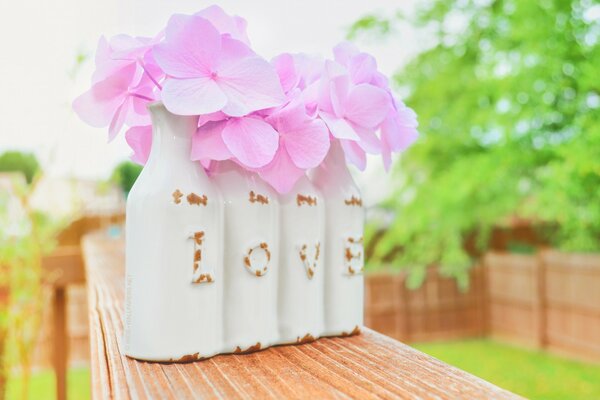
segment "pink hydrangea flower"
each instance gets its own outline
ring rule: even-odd
[[[357,85],[352,84],[347,73],[323,79],[321,91],[318,104],[319,108],[319,115],[326,123],[334,137],[341,139],[359,140],[361,129],[376,129],[385,117],[389,106],[390,99],[385,91],[372,85],[362,83]]]
[[[201,115],[220,111],[229,116],[244,116],[254,111],[280,105],[286,100],[277,75],[269,63],[254,54],[251,49],[242,42],[221,34],[207,19],[197,16],[174,15],[169,21],[166,31],[166,40],[154,47],[154,55],[159,65],[168,76],[163,85],[162,98],[166,108],[173,113],[183,115]]]
[[[418,125],[417,116],[415,112],[401,101],[394,99],[393,106],[381,126],[382,156],[386,170],[389,170],[391,166],[391,153],[405,151],[418,137]]]
[[[226,12],[217,5],[212,5],[194,15],[196,15],[206,19],[211,22],[214,27],[222,34],[227,35],[234,39],[242,42],[248,46],[250,46],[250,41],[246,33],[247,24],[246,20],[238,16],[231,16],[225,13]]]
[[[296,89],[305,90],[312,84],[318,81],[321,77],[325,61],[321,58],[317,56],[312,56],[304,54],[294,54],[284,53],[275,57],[271,62],[277,72],[283,89],[286,95]]]
[[[298,93],[289,104],[268,116],[267,121],[275,128],[279,135],[279,147],[276,155],[268,165],[259,170],[259,175],[280,193],[285,193],[292,189],[299,178],[309,169],[317,167],[324,159],[330,147],[329,133],[324,123],[320,120],[311,118],[306,114],[304,105]]]
[[[143,78],[136,84],[136,64],[130,64],[116,71],[106,78],[92,85],[91,89],[74,100],[73,108],[82,120],[92,126],[99,127],[109,127],[109,140],[113,140],[125,123],[135,125],[150,122],[145,107],[148,102],[154,100],[152,83],[149,79]]]
[[[164,73],[157,64],[151,51],[152,47],[161,40],[164,35],[162,31],[157,37],[153,38],[137,37],[133,37],[126,35],[118,35],[112,38],[110,44],[112,50],[111,59],[116,62],[121,61],[135,63],[138,67],[138,74],[145,74],[145,77],[152,81],[156,89],[162,89],[160,82],[164,77]]]
[[[148,159],[151,150],[152,140],[152,125],[147,125],[145,126],[137,126],[129,128],[125,133],[125,137],[128,144],[133,151],[134,152],[131,157],[131,160],[141,165],[145,165]]]
[[[160,86],[156,80],[162,78],[162,71],[158,68],[149,52],[153,40],[141,38],[134,38],[123,35],[119,35],[108,42],[101,37],[96,55],[96,70],[92,78],[92,88],[74,100],[73,109],[84,122],[96,127],[109,127],[109,140],[113,140],[125,124],[132,126],[150,123],[149,117],[146,107],[147,103],[156,99],[156,88]]]
[[[258,116],[247,116],[238,118],[231,118],[219,121],[209,121],[200,126],[193,138],[191,156],[193,160],[224,160],[233,158],[247,168],[259,168],[264,166],[272,160],[278,148],[278,134],[271,125]]]
[[[146,106],[149,101],[162,100],[169,111],[181,115],[197,115],[199,127],[193,138],[190,158],[200,161],[206,169],[212,161],[232,159],[247,169],[254,171],[281,193],[289,191],[306,171],[322,163],[333,141],[338,143],[347,161],[364,170],[367,152],[381,155],[387,170],[390,166],[392,153],[402,151],[416,139],[418,126],[415,113],[394,96],[387,78],[378,71],[375,59],[346,41],[334,47],[334,61],[302,54],[281,54],[268,63],[252,51],[246,31],[246,21],[239,17],[227,15],[219,6],[211,6],[191,16],[173,14],[166,28],[153,38],[118,35],[108,41],[101,37],[97,50],[91,88],[75,100],[73,106],[77,114],[90,125],[108,128],[111,141],[127,124],[126,140],[133,151],[132,160],[141,164],[146,163],[152,146],[152,127]]]
[[[352,43],[343,42],[334,47],[334,57],[336,62],[346,68],[350,80],[354,85],[367,84],[380,88],[385,91],[389,98],[389,103],[386,116],[379,126],[380,132],[380,147],[376,153],[382,155],[385,168],[389,170],[391,163],[391,153],[403,151],[418,138],[416,113],[395,97],[389,85],[388,79],[377,70],[377,63],[373,57],[358,50]],[[353,143],[346,140],[340,140],[348,160],[363,169],[366,164],[366,158],[364,151],[369,151],[365,145],[371,144],[375,146],[374,142],[363,140]]]
[[[355,84],[367,83],[374,84],[373,81],[378,74],[376,60],[370,55],[366,53],[362,53],[352,44],[348,42],[343,42],[334,47],[333,51],[335,61],[344,66],[347,70],[351,81]]]
[[[325,64],[325,60],[320,57],[303,54],[294,54],[284,53],[274,58],[271,62],[275,68],[279,76],[280,81],[285,93],[289,96],[293,91],[297,97],[298,92],[304,103],[307,114],[312,118],[316,117],[318,112],[318,84],[322,76]]]
[[[381,144],[375,132],[386,117],[390,104],[390,99],[387,93],[382,89],[366,83],[353,84],[348,73],[339,74],[337,70],[339,66],[331,62],[327,69],[335,71],[327,73],[322,80],[318,102],[319,116],[327,125],[333,137],[339,140],[349,160],[359,168],[364,169],[366,165],[366,157],[365,152],[376,154],[381,151]]]
[[[263,179],[281,193],[289,191],[306,170],[318,166],[323,160],[329,149],[329,133],[324,123],[317,119],[310,118],[306,113],[298,90],[286,106],[274,110],[266,117],[251,116],[206,122],[199,128],[193,139],[192,160],[220,160],[233,159],[245,167],[257,171]]]

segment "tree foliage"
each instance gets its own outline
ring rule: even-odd
[[[403,250],[393,257],[397,265],[419,265],[414,271],[418,282],[426,265],[437,264],[464,282],[467,268],[473,263],[464,249],[465,237],[474,235],[480,249],[485,249],[492,226],[510,217],[519,216],[558,225],[550,239],[559,248],[577,251],[599,250],[600,245],[600,50],[598,45],[600,34],[599,6],[588,0],[552,0],[530,1],[504,0],[438,0],[424,4],[411,22],[436,34],[436,45],[420,54],[394,78],[410,95],[405,101],[418,112],[422,136],[395,167],[395,173],[403,175],[395,193],[386,205],[395,212],[396,218],[375,250],[375,259],[389,257],[400,242]]]
[[[0,172],[22,172],[25,176],[28,183],[31,183],[36,173],[39,172],[40,168],[37,158],[33,154],[16,151],[8,151],[0,155]]]
[[[143,167],[139,165],[129,161],[124,161],[117,165],[114,170],[111,176],[111,181],[119,185],[125,194],[128,194],[137,179],[143,168]]]
[[[35,345],[38,341],[43,306],[42,285],[42,257],[52,251],[56,244],[55,237],[65,223],[33,208],[31,200],[42,175],[37,175],[29,185],[16,177],[11,182],[10,189],[0,191],[0,399],[4,399],[6,392],[6,383],[13,366],[19,365],[22,373],[22,397],[27,400]],[[11,204],[19,207],[10,207]]]

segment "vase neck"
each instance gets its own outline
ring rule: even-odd
[[[166,109],[162,103],[153,103],[148,106],[152,122],[152,147],[148,162],[150,165],[166,163],[172,165],[195,164],[190,157],[192,137],[196,131],[198,118],[197,116],[183,116],[172,114]]]
[[[327,181],[327,184],[336,183],[341,184],[350,183],[355,184],[347,166],[345,156],[342,148],[340,144],[334,141],[331,145],[330,149],[325,159],[322,163],[314,172],[314,181]]]
[[[252,174],[233,161],[229,160],[224,160],[222,161],[214,161],[214,163],[211,167],[212,173],[216,175],[228,173],[236,173],[240,175],[248,176]]]

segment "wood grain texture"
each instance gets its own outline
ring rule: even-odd
[[[518,396],[415,350],[399,342],[365,328],[362,334],[346,338],[324,338],[312,343],[293,346],[280,346],[247,355],[220,355],[204,361],[184,364],[153,363],[137,361],[124,356],[120,350],[120,339],[123,333],[124,275],[124,242],[119,239],[109,239],[97,233],[84,237],[83,246],[88,285],[92,376],[92,393],[94,399],[155,399],[244,398],[298,399],[382,398],[465,399],[514,399]]]

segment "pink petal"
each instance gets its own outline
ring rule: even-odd
[[[131,95],[131,107],[128,112],[126,118],[125,123],[130,126],[150,125],[151,121],[147,107],[149,100],[144,99]],[[154,99],[153,87],[147,86],[136,88],[135,93],[148,98]]]
[[[297,86],[299,81],[299,76],[296,72],[295,64],[293,56],[290,54],[284,53],[274,58],[271,62],[277,72],[283,89],[285,93],[287,93]]]
[[[257,168],[262,167],[269,163],[273,158],[278,147],[279,137],[278,133],[267,123],[257,118],[251,117],[230,119],[222,133],[222,139],[231,153],[244,165],[251,168]]]
[[[351,59],[359,53],[358,48],[353,44],[347,41],[344,41],[335,46],[333,50],[335,61],[343,65],[348,65]]]
[[[209,76],[221,50],[221,37],[219,33],[210,22],[201,17],[176,14],[170,18],[166,31],[166,40],[153,47],[153,54],[158,64],[168,75],[179,78],[193,78],[205,76]]]
[[[320,112],[319,115],[321,119],[325,122],[331,133],[335,137],[339,139],[359,140],[359,137],[352,127],[345,119],[336,117],[332,115],[322,112]]]
[[[124,34],[120,34],[111,38],[110,42],[110,46],[112,50],[111,58],[118,60],[128,60],[135,61],[144,57],[144,55],[150,48],[153,43],[154,43],[152,38],[138,37],[134,37]]]
[[[244,18],[237,16],[233,16],[238,33],[239,31],[240,33],[238,38],[238,35],[232,35],[233,38],[242,41],[248,45],[249,46],[250,46],[250,42],[246,32],[247,30],[247,22]]]
[[[231,38],[241,41],[248,45],[250,44],[246,31],[246,22],[243,18],[236,16],[230,16],[223,11],[218,5],[213,5],[195,14],[204,18],[211,22],[218,31],[222,34],[227,34],[231,36]]]
[[[127,117],[128,111],[132,108],[131,99],[130,97],[126,97],[123,103],[117,110],[113,117],[109,126],[109,142],[113,140],[118,134],[121,130],[124,124]]]
[[[92,84],[95,84],[108,78],[122,69],[133,64],[131,60],[114,60],[112,57],[113,51],[105,37],[100,37],[95,55],[95,70],[92,76]]]
[[[148,159],[151,150],[152,140],[152,126],[135,126],[127,130],[124,137],[134,153],[131,157],[131,160],[141,165],[145,165]]]
[[[232,154],[224,143],[222,136],[223,131],[227,123],[226,121],[221,121],[217,122],[207,122],[199,128],[193,137],[192,141],[191,160],[224,160],[232,158]]]
[[[341,75],[330,76],[331,71],[327,71],[332,68],[326,68],[318,87],[318,99],[319,109],[335,115],[339,117],[343,116],[342,104],[348,95],[349,85],[349,78],[345,73]],[[327,65],[339,65],[336,63],[327,63]]]
[[[414,110],[406,106],[403,102],[393,98],[393,103],[395,108],[398,112],[399,117],[402,122],[402,125],[413,128],[417,128],[419,124],[418,123],[417,115]]]
[[[306,119],[304,123],[293,130],[282,133],[282,141],[290,157],[296,166],[302,169],[314,168],[320,164],[326,156],[330,146],[329,133],[326,126],[322,121]]]
[[[385,91],[377,87],[366,84],[360,84],[351,89],[344,104],[344,115],[347,119],[360,126],[368,128],[375,128],[383,121],[386,116],[390,106],[390,101],[389,97]]]
[[[347,70],[344,65],[334,61],[326,60],[324,65],[323,74],[327,79],[335,79],[347,75]]]
[[[198,125],[200,127],[204,125],[205,123],[210,122],[222,121],[228,118],[226,115],[219,111],[220,112],[216,112],[208,114],[203,114],[199,116]]]
[[[294,129],[302,125],[308,119],[302,98],[299,91],[294,91],[288,104],[267,114],[266,121],[274,127],[278,132],[286,132]]]
[[[73,109],[83,121],[92,126],[97,127],[105,127],[112,121],[115,113],[123,102],[127,93],[129,83],[135,71],[136,65],[130,64],[105,79],[94,84],[89,91],[84,93],[74,100],[73,105]]]
[[[240,59],[253,56],[256,57],[256,54],[252,50],[252,49],[242,42],[228,37],[222,37],[222,44],[221,51],[219,55],[219,59],[215,67],[217,70],[219,65],[227,65],[238,62]]]
[[[402,103],[397,103],[397,106],[401,109],[397,111],[393,108],[381,125],[381,137],[386,140],[392,151],[397,152],[404,150],[410,146],[418,137],[416,114],[415,114],[413,110],[407,107]]]
[[[321,80],[311,85],[303,92],[303,96],[311,101],[311,102],[316,101],[319,111],[328,113],[334,116],[337,115],[332,103],[332,84],[330,80],[323,77]]]
[[[338,78],[331,81],[330,88],[331,103],[334,115],[340,117],[344,117],[344,111],[345,101],[348,95],[350,83],[346,75]]]
[[[307,87],[304,91],[301,92],[301,96],[305,106],[307,114],[312,118],[316,118],[318,116],[319,108],[319,82],[315,82]]]
[[[97,68],[99,64],[101,64],[107,60],[110,59],[111,51],[108,41],[104,36],[100,36],[95,53],[95,65]]]
[[[123,95],[119,95],[109,98],[97,93],[101,91],[96,84],[90,90],[84,93],[75,99],[72,105],[75,112],[85,123],[94,127],[105,127],[111,123],[115,113],[122,103],[124,99]]]
[[[373,130],[360,127],[354,125],[354,129],[360,138],[356,143],[366,152],[372,154],[380,154],[382,149],[382,143]]]
[[[370,83],[375,86],[381,88],[385,90],[389,90],[389,82],[388,78],[384,75],[377,71],[373,76]]]
[[[226,114],[232,116],[242,116],[254,111],[277,106],[283,103],[286,99],[280,84],[278,76],[273,67],[266,61],[258,57],[249,57],[220,67],[216,81],[221,89],[227,97],[227,103],[222,111]]]
[[[215,82],[209,78],[183,79],[171,79],[165,79],[162,92],[162,99],[166,108],[172,113],[180,115],[199,115],[211,113],[221,110],[227,103],[227,98],[223,92]]]
[[[377,64],[375,58],[365,53],[360,53],[351,59],[348,65],[348,70],[353,83],[356,84],[366,83],[370,83],[374,77],[377,71]]]
[[[149,51],[144,54],[143,60],[139,61],[140,69],[143,73],[142,77],[138,85],[134,90],[143,87],[149,87],[153,90],[149,93],[153,98],[157,99],[160,97],[155,92],[159,91],[163,88],[160,83],[165,77],[165,73],[157,64],[152,51]]]
[[[382,147],[381,152],[384,168],[387,172],[389,172],[391,165],[392,161],[391,156],[391,150],[389,145],[383,136],[382,137],[381,141],[382,143]]]
[[[259,171],[259,175],[279,193],[286,193],[293,189],[294,186],[298,179],[304,175],[304,171],[296,166],[291,159],[284,147],[282,146],[270,163]]]
[[[212,176],[216,163],[215,162],[211,162],[211,160],[201,160],[200,163],[209,177]]]
[[[355,141],[344,140],[340,140],[340,143],[345,154],[347,161],[355,165],[362,171],[366,168],[366,154]]]
[[[295,54],[293,57],[296,70],[299,77],[298,87],[303,90],[307,88],[307,87],[320,79],[323,73],[325,62],[320,56],[301,54]]]

